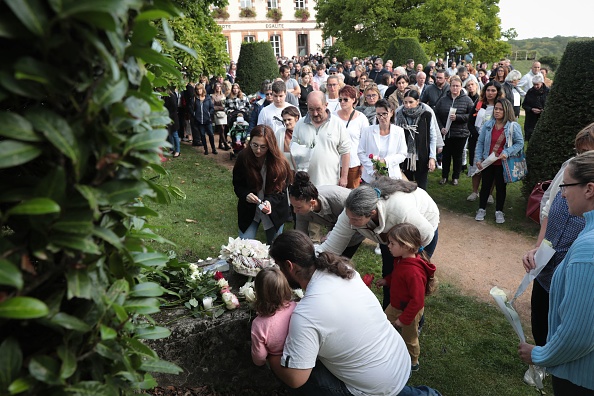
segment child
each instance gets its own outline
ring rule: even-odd
[[[259,366],[266,364],[267,355],[282,355],[285,341],[288,333],[290,317],[296,306],[295,302],[291,301],[292,294],[291,289],[285,277],[280,271],[278,267],[267,267],[259,272],[255,279],[255,290],[256,296],[255,309],[258,315],[254,320],[251,327],[252,345],[252,358],[254,363]]]
[[[433,284],[436,267],[430,263],[428,255],[423,251],[420,232],[415,226],[409,223],[402,223],[393,227],[388,233],[388,247],[394,259],[394,268],[392,273],[376,282],[378,286],[390,285],[390,304],[385,311],[388,319],[400,332],[406,344],[411,357],[412,371],[418,371],[420,348],[418,336],[418,326],[424,311],[424,300],[429,279]]]

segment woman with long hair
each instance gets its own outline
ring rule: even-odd
[[[406,75],[399,75],[396,79],[395,84],[396,90],[388,97],[388,101],[392,104],[395,109],[403,105],[403,98],[409,84],[410,78]]]
[[[229,150],[230,148],[227,141],[227,115],[225,110],[226,97],[222,91],[222,86],[220,83],[216,82],[214,86],[214,91],[212,95],[211,95],[213,102],[215,113],[215,133],[219,136],[219,140],[218,149]]]
[[[545,367],[552,377],[554,395],[594,395],[594,378],[592,374],[594,366],[594,290],[594,216],[594,151],[588,151],[570,160],[563,174],[563,183],[559,187],[568,207],[569,214],[585,218],[585,226],[571,246],[562,262],[556,268],[551,279],[548,316],[548,334],[545,346],[536,346],[525,343],[520,343],[518,352],[523,362]]]
[[[289,187],[289,199],[296,217],[295,229],[307,233],[310,223],[318,224],[327,228],[329,236],[338,219],[344,208],[344,204],[350,192],[349,189],[335,185],[327,185],[316,187],[310,180],[307,172],[299,171],[295,175],[293,184]],[[354,255],[364,238],[361,234],[354,234],[347,246],[341,255],[350,258]],[[322,238],[322,241],[326,239],[327,235]]]
[[[333,230],[326,241],[319,247],[320,251],[327,251],[339,254],[345,250],[355,233],[359,233],[370,240],[380,244],[382,259],[382,277],[392,272],[394,259],[387,246],[388,242],[387,233],[394,225],[406,222],[415,225],[421,233],[423,249],[431,257],[435,249],[438,239],[439,210],[436,204],[426,191],[417,187],[416,183],[408,181],[391,179],[387,177],[381,177],[376,180],[352,190],[345,202],[345,210],[339,217]],[[384,287],[384,309],[389,303],[389,287]]]
[[[508,74],[508,70],[507,67],[502,66],[498,66],[495,72],[495,75],[493,79],[495,81],[503,85]]]
[[[344,125],[351,139],[351,148],[348,178],[346,187],[350,189],[358,187],[361,179],[361,163],[358,157],[357,152],[362,131],[365,127],[369,126],[369,122],[366,116],[359,111],[355,110],[355,105],[357,101],[357,92],[354,87],[347,85],[339,90],[339,99],[340,109],[335,113]]]
[[[483,124],[491,119],[493,115],[493,109],[496,101],[504,96],[502,86],[498,82],[491,80],[485,84],[478,99],[474,104],[474,109],[469,119],[468,126],[470,133],[467,146],[469,153],[469,163],[474,166],[475,151],[480,129]],[[467,198],[468,201],[475,201],[478,197],[481,178],[481,174],[477,173],[472,176],[472,192]],[[495,202],[490,194],[487,202],[491,204]]]
[[[421,104],[418,91],[414,90],[410,90],[404,94],[403,102],[403,106],[397,110],[396,115],[395,124],[403,129],[406,137],[407,153],[406,159],[402,164],[402,168],[405,175],[410,181],[416,181],[418,186],[426,191],[428,172],[434,170],[436,166],[436,136],[431,131],[432,114],[424,108]]]
[[[298,97],[299,108],[300,114],[304,117],[308,114],[307,99],[308,95],[314,90],[311,84],[311,77],[308,71],[304,69],[301,75],[299,86],[301,91]]]
[[[495,204],[496,208],[495,217],[496,223],[500,224],[505,222],[503,210],[506,197],[506,184],[504,180],[502,161],[522,150],[524,146],[524,142],[521,127],[515,120],[512,103],[504,98],[500,98],[494,106],[492,119],[483,124],[480,131],[475,153],[476,166],[482,172],[482,184],[479,199],[479,208],[474,219],[478,221],[483,221],[486,215],[487,198],[493,184],[495,184],[496,192]],[[493,152],[499,159],[484,169],[481,164]]]
[[[287,162],[279,148],[273,131],[269,126],[259,125],[251,129],[249,147],[239,152],[233,171],[233,183],[234,191],[239,200],[237,204],[239,235],[242,239],[255,239],[258,228],[261,223],[266,233],[267,243],[270,244],[275,237],[282,232],[285,222],[290,216],[286,187],[292,182],[292,172]]]
[[[449,176],[451,163],[453,162],[452,181],[453,186],[457,186],[462,167],[462,158],[466,141],[470,133],[467,123],[473,108],[473,102],[462,90],[462,80],[457,76],[450,77],[450,90],[437,101],[435,108],[435,114],[443,136],[445,144],[443,151],[442,170],[442,178],[438,184],[446,184]],[[451,121],[449,129],[447,129],[448,119]],[[456,112],[450,112],[451,108]]]
[[[285,126],[276,130],[275,136],[280,150],[289,164],[292,171],[295,171],[295,165],[290,150],[290,145],[294,128],[297,122],[300,118],[300,111],[294,106],[288,106],[282,110],[281,115],[283,122]]]
[[[231,121],[235,120],[239,114],[243,115],[244,119],[247,119],[249,114],[249,101],[247,97],[241,90],[239,84],[235,83],[236,84],[232,84],[231,91],[228,95],[225,103],[226,111],[227,115],[231,118],[230,122]]]
[[[407,147],[404,132],[402,128],[391,123],[394,115],[394,110],[391,104],[384,98],[375,103],[376,113],[378,124],[369,126],[362,129],[357,153],[362,166],[362,180],[367,183],[372,181],[381,175],[374,167],[371,157],[385,161],[388,177],[396,179],[402,179],[400,164],[406,159],[407,153]]]
[[[204,145],[204,154],[208,156],[208,144],[205,136],[208,135],[213,155],[218,153],[215,146],[212,124],[212,120],[214,116],[214,106],[210,96],[206,94],[206,90],[203,84],[197,84],[195,88],[194,115],[195,121],[201,136],[201,140]],[[193,141],[197,141],[197,137],[194,137]]]

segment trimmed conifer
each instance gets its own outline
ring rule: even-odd
[[[535,185],[540,181],[552,179],[566,160],[574,155],[574,143],[576,135],[580,130],[594,121],[594,79],[592,79],[592,59],[594,59],[594,40],[570,42],[567,46],[555,75],[554,83],[547,98],[545,110],[540,118],[532,135],[526,152],[528,172],[522,190],[525,196],[529,195]]]
[[[390,43],[384,57],[384,61],[389,59],[393,60],[395,67],[405,64],[408,59],[414,59],[415,64],[422,63],[420,64],[426,65],[428,61],[428,58],[420,44],[417,38],[411,37],[404,38],[396,38]]]
[[[273,49],[270,42],[258,42],[242,43],[237,64],[237,71],[236,80],[240,85],[243,92],[250,94],[257,92],[261,87],[262,82],[267,79],[271,80],[279,76],[279,69]]]

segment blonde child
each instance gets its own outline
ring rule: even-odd
[[[390,286],[390,304],[385,311],[388,319],[401,334],[406,344],[411,357],[412,371],[417,371],[419,367],[420,346],[418,336],[418,326],[424,311],[424,303],[429,281],[434,282],[435,266],[430,263],[428,255],[423,251],[421,235],[417,227],[409,223],[402,223],[393,227],[388,233],[389,249],[394,258],[394,268],[392,273],[376,282],[378,286]]]
[[[251,327],[252,347],[251,351],[253,362],[259,366],[266,364],[267,355],[282,355],[285,341],[288,332],[290,317],[297,304],[291,300],[292,294],[291,289],[285,277],[277,267],[269,267],[260,271],[255,278],[255,290],[256,296],[255,309],[258,315],[254,320]]]

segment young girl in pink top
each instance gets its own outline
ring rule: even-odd
[[[255,278],[255,290],[256,296],[255,309],[258,315],[254,320],[251,327],[252,347],[252,358],[254,363],[259,366],[264,365],[268,355],[282,355],[285,341],[288,333],[290,317],[296,305],[291,299],[292,295],[291,289],[285,277],[280,271],[278,267],[269,267],[260,271]]]

